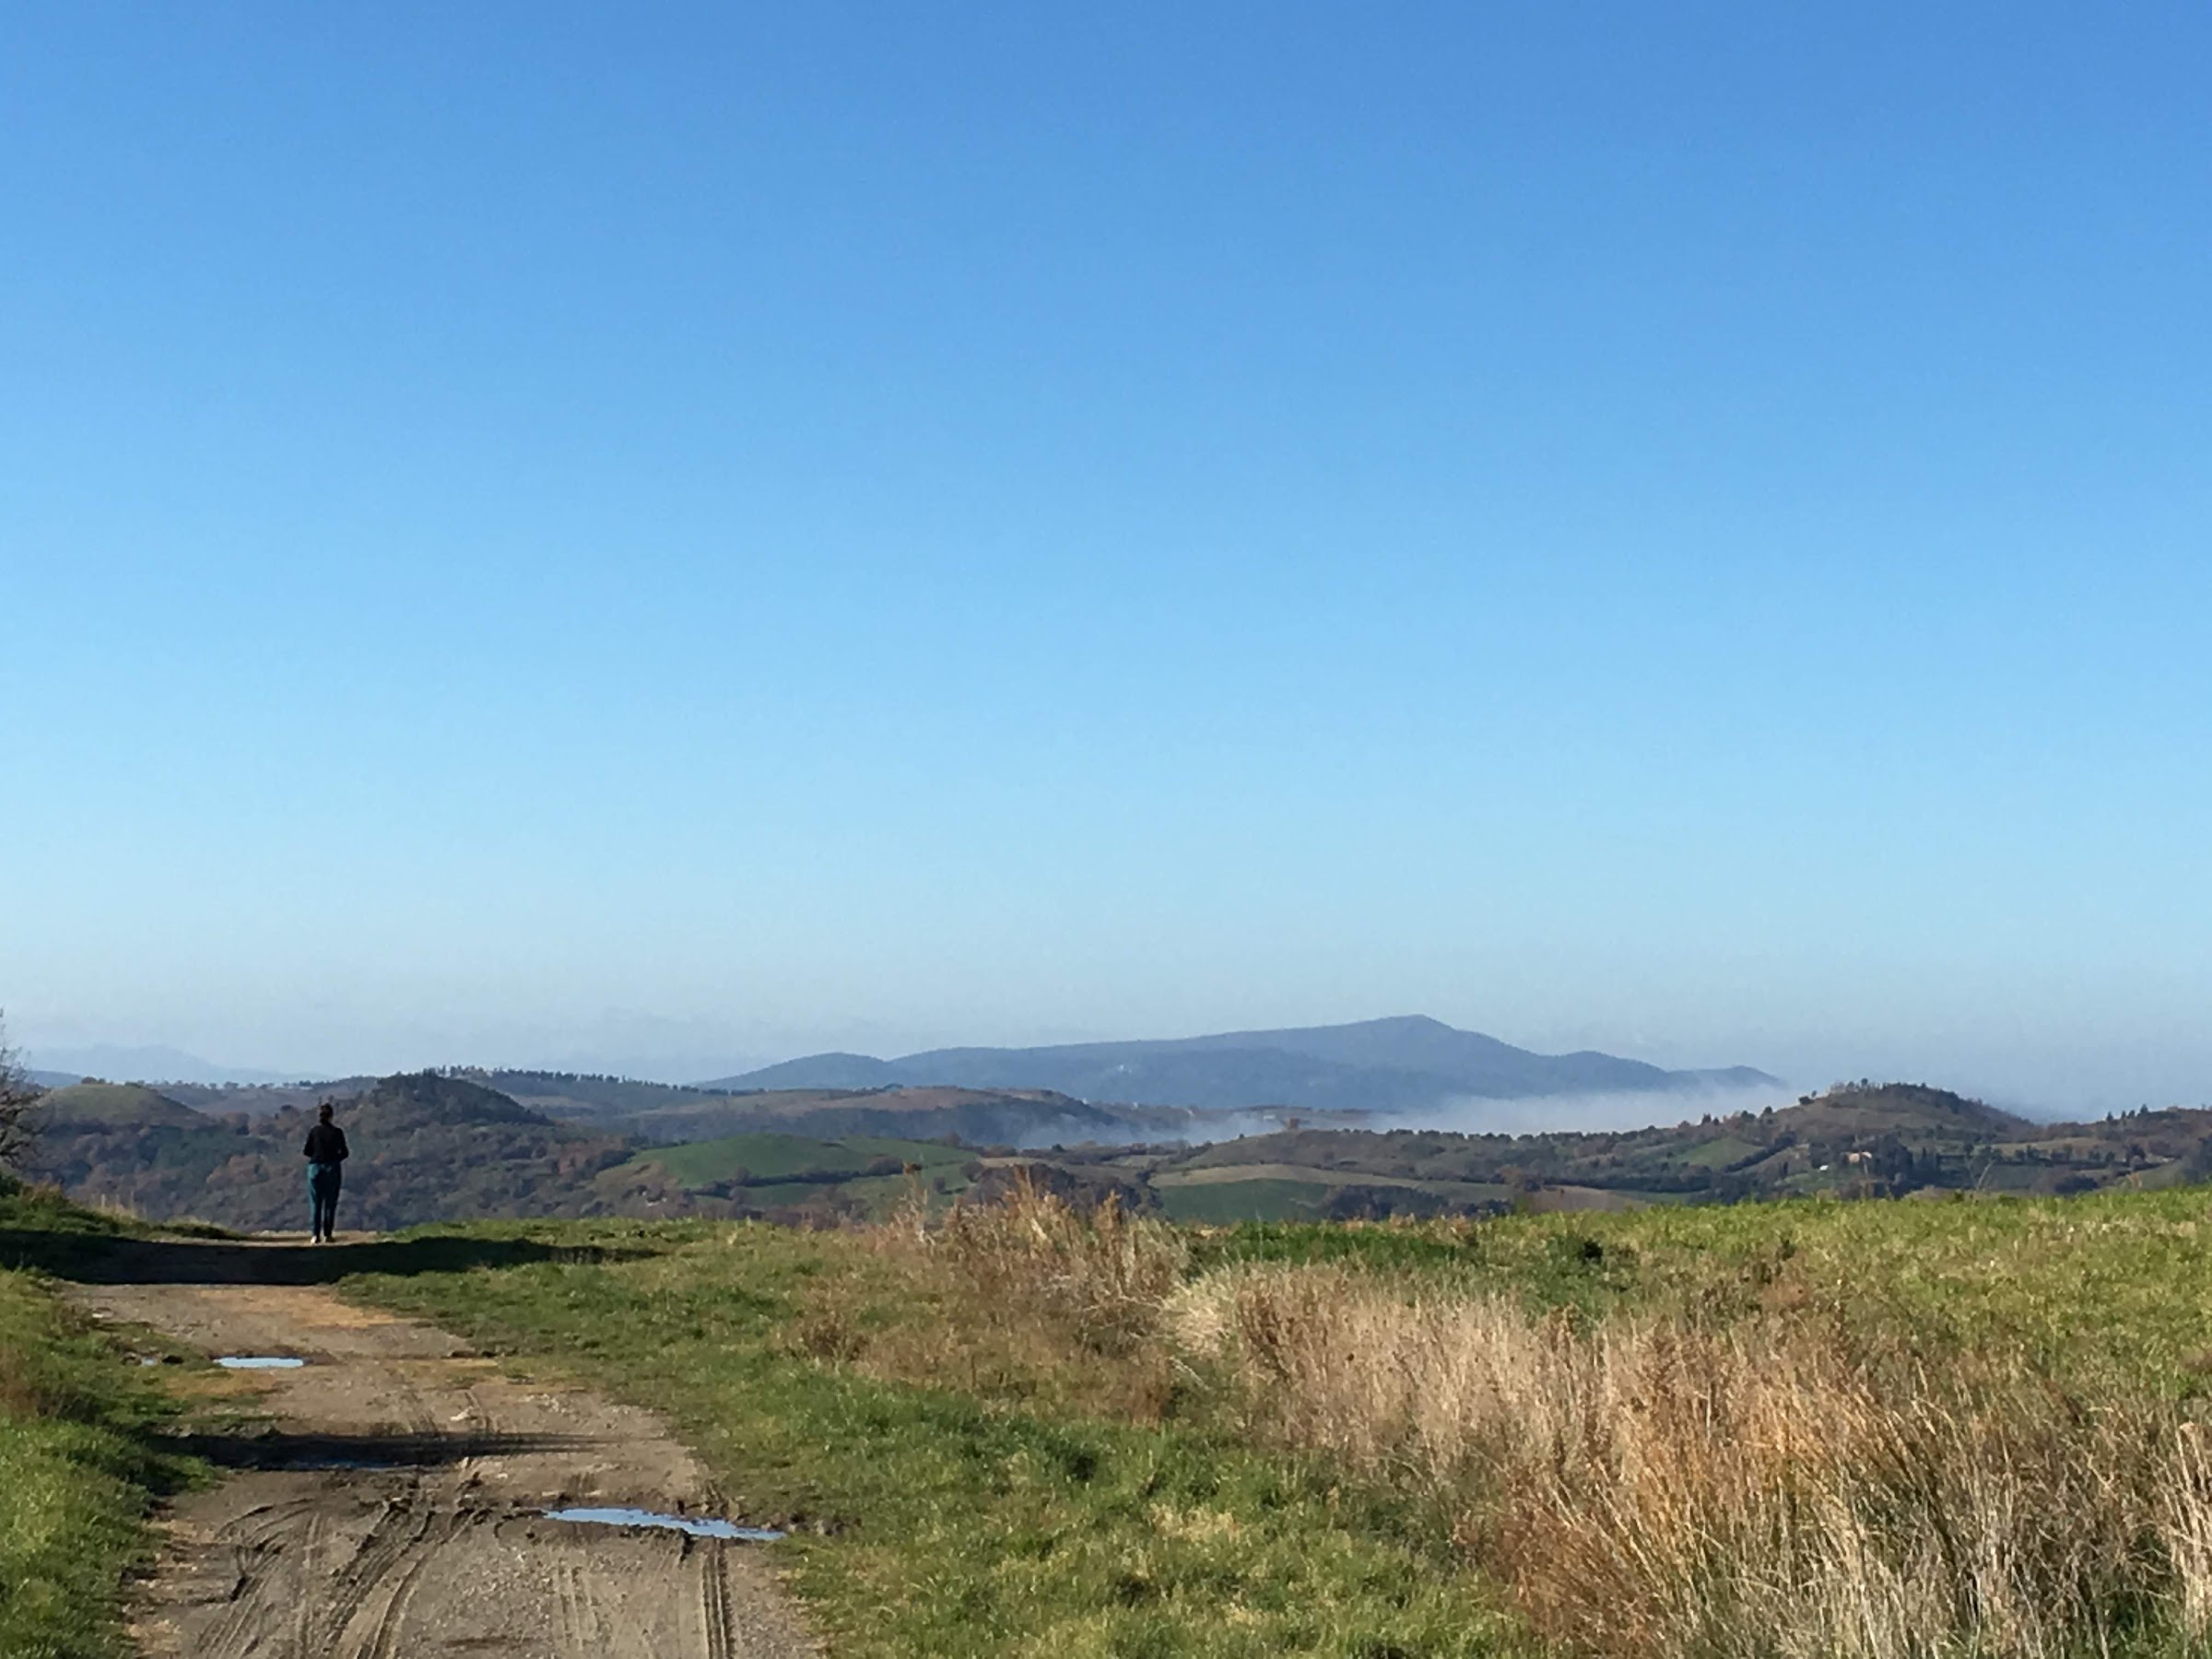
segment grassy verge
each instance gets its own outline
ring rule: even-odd
[[[2199,1654],[2212,1651],[2212,1469],[2203,1395],[2212,1362],[2212,1194],[2197,1189],[2041,1200],[1822,1201],[1360,1229],[1278,1225],[1209,1235],[1171,1310],[1175,1335],[1234,1376],[1253,1439],[1334,1450],[1350,1469],[1394,1473],[1453,1506],[1468,1549],[1539,1630],[1570,1653],[1613,1656],[1829,1653],[1905,1659]]]
[[[1878,1201],[1804,1200],[1723,1206],[1514,1217],[1492,1222],[1360,1226],[1281,1223],[1227,1230],[1202,1238],[1193,1254],[1201,1269],[1245,1264],[1333,1265],[1440,1293],[1505,1293],[1536,1314],[1561,1308],[1586,1325],[1618,1315],[1665,1315],[1712,1325],[1793,1312],[1834,1321],[1865,1339],[1906,1343],[1934,1359],[1975,1350],[2007,1350],[2071,1384],[2137,1388],[2179,1400],[2204,1394],[2212,1372],[2212,1189],[2198,1187],[2071,1197]]]
[[[1404,1496],[1358,1488],[1312,1455],[1253,1448],[1209,1429],[1199,1405],[1126,1386],[1130,1372],[1149,1372],[1140,1355],[1024,1341],[1016,1321],[984,1322],[945,1300],[954,1292],[862,1235],[799,1233],[759,1227],[591,1225],[505,1230],[551,1241],[651,1247],[648,1256],[350,1281],[358,1294],[434,1318],[484,1344],[666,1411],[750,1519],[792,1524],[795,1536],[779,1549],[839,1655],[1335,1655],[1356,1659],[1504,1653],[1507,1623],[1454,1559],[1434,1512]]]
[[[1791,1204],[1398,1225],[1259,1224],[1203,1230],[1074,1217],[1047,1199],[834,1235],[711,1225],[513,1230],[547,1243],[626,1243],[639,1253],[360,1281],[359,1291],[670,1413],[751,1518],[797,1525],[784,1556],[839,1653],[1479,1654],[1521,1652],[1707,1659],[1819,1653],[1896,1659],[2183,1655],[2212,1652],[2212,1434],[2201,1403],[2212,1360],[2212,1194],[2187,1190],[2056,1200]]]
[[[197,1477],[197,1465],[161,1449],[154,1432],[174,1411],[152,1382],[54,1297],[49,1281],[31,1272],[0,1266],[0,1653],[11,1659],[109,1659],[126,1651],[118,1608],[124,1575],[148,1546],[144,1521],[156,1495],[179,1488]],[[0,1232],[20,1237],[94,1241],[111,1228],[70,1207],[0,1190]]]

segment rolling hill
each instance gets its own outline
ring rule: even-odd
[[[1086,1101],[1226,1111],[1265,1108],[1406,1115],[1465,1100],[1607,1094],[1688,1093],[1779,1086],[1778,1080],[1748,1067],[1678,1072],[1591,1051],[1547,1056],[1423,1017],[1401,1017],[1339,1026],[1237,1032],[1191,1038],[1006,1049],[952,1047],[887,1060],[842,1053],[805,1057],[700,1087],[716,1089],[868,1088],[938,1085],[980,1088],[1048,1090]]]
[[[2153,1187],[2212,1179],[2212,1111],[2172,1108],[2081,1124],[2037,1124],[1940,1088],[1907,1084],[1843,1086],[1781,1108],[1715,1113],[1632,1131],[1513,1135],[1367,1128],[1288,1115],[1097,1106],[1053,1093],[936,1087],[789,1089],[739,1095],[512,1073],[536,1104],[477,1080],[509,1074],[420,1073],[368,1081],[339,1112],[354,1146],[342,1226],[382,1229],[450,1218],[595,1216],[756,1218],[811,1226],[880,1216],[908,1199],[986,1201],[1021,1181],[1193,1221],[1490,1213],[1507,1208],[1617,1208],[1779,1197],[2067,1193],[2117,1185]],[[276,1099],[275,1111],[210,1112],[141,1085],[72,1084],[40,1101],[32,1172],[83,1198],[157,1219],[196,1218],[250,1230],[298,1230],[302,1206],[300,1147],[312,1112],[288,1088],[220,1094]]]
[[[798,1088],[739,1094],[689,1093],[664,1103],[633,1110],[549,1108],[552,1115],[661,1143],[699,1140],[742,1133],[777,1131],[818,1137],[871,1135],[929,1140],[951,1137],[971,1144],[1035,1145],[1188,1135],[1197,1119],[1188,1112],[1101,1107],[1047,1091],[907,1087],[884,1089]]]
[[[594,1183],[598,1176],[628,1160],[634,1147],[624,1138],[556,1124],[498,1092],[461,1079],[420,1073],[382,1079],[346,1104],[342,1118],[356,1153],[347,1165],[340,1226],[380,1230],[434,1220],[481,1217],[580,1216],[612,1212],[618,1201]],[[45,1095],[34,1114],[37,1137],[29,1173],[59,1183],[74,1197],[158,1219],[191,1218],[249,1230],[300,1230],[305,1204],[300,1149],[312,1112],[288,1102],[271,1113],[211,1115],[141,1085],[78,1085]]]
[[[1057,1173],[1086,1182],[1120,1181],[1147,1194],[1165,1214],[1189,1220],[1313,1218],[1452,1211],[1476,1214],[1512,1207],[1606,1209],[1780,1197],[1935,1195],[1956,1192],[2062,1194],[2115,1185],[2157,1187],[2212,1178],[2212,1111],[2172,1109],[2080,1124],[2041,1124],[1924,1084],[1843,1085],[1785,1108],[1715,1115],[1634,1131],[1508,1135],[1301,1127],[1200,1146],[1075,1149],[1045,1159]]]
[[[2212,1112],[2170,1111],[2080,1124],[2039,1124],[1945,1090],[1918,1085],[1851,1085],[1778,1109],[1712,1115],[1634,1131],[1512,1135],[1302,1126],[1202,1144],[1067,1146],[1022,1153],[1004,1145],[966,1150],[935,1141],[813,1137],[794,1129],[763,1130],[640,1152],[627,1171],[640,1213],[737,1215],[810,1223],[877,1215],[919,1191],[933,1202],[989,1200],[1022,1179],[1089,1202],[1112,1193],[1124,1206],[1194,1222],[1491,1213],[1512,1208],[1607,1209],[1797,1196],[1935,1195],[1956,1192],[2054,1194],[2110,1185],[2159,1186],[2212,1176]]]
[[[34,1127],[42,1134],[127,1131],[165,1127],[191,1130],[202,1126],[202,1115],[172,1099],[145,1085],[80,1082],[52,1090],[40,1098],[31,1116]]]

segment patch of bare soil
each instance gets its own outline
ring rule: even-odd
[[[213,1441],[200,1448],[238,1470],[217,1489],[182,1499],[165,1520],[166,1542],[134,1619],[140,1650],[151,1659],[405,1659],[441,1654],[545,1659],[789,1659],[817,1652],[754,1544],[554,1522],[541,1512],[568,1505],[622,1506],[709,1517],[725,1513],[705,1472],[651,1415],[580,1392],[524,1386],[432,1326],[349,1305],[295,1271],[301,1246],[174,1243],[127,1283],[83,1285],[75,1294],[99,1316],[147,1324],[214,1355],[295,1356],[303,1367],[250,1373],[274,1425],[268,1433]]]

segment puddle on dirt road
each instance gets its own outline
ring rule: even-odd
[[[244,1356],[234,1355],[218,1357],[215,1361],[220,1367],[234,1370],[278,1370],[301,1368],[306,1363],[303,1359],[279,1356]]]
[[[740,1526],[725,1520],[711,1519],[704,1520],[631,1508],[568,1508],[542,1512],[549,1519],[588,1524],[657,1528],[682,1532],[694,1536],[755,1542],[771,1542],[786,1536],[781,1530]]]

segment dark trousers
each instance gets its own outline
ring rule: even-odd
[[[332,1237],[342,1182],[342,1167],[335,1163],[312,1163],[307,1167],[313,1236],[324,1238]]]

